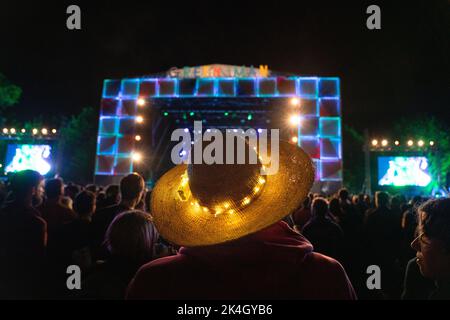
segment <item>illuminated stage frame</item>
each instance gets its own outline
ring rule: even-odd
[[[258,99],[287,99],[296,97],[300,99],[300,115],[302,119],[297,131],[298,143],[312,158],[316,167],[316,182],[313,191],[333,192],[342,185],[342,149],[340,87],[339,77],[305,77],[295,76],[290,77],[215,78],[195,78],[183,79],[166,77],[162,78],[139,78],[104,81],[99,122],[96,159],[95,180],[99,184],[117,183],[121,177],[134,171],[133,156],[137,142],[135,138],[138,133],[140,119],[139,114],[141,108],[138,104],[139,99],[156,101],[160,99],[175,101],[182,106],[195,99],[214,99],[219,105],[221,99],[247,100]],[[233,108],[240,109],[239,103]],[[191,111],[186,106],[186,112]]]

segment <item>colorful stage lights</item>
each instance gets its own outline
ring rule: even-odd
[[[5,135],[15,135],[19,134],[24,135],[27,133],[27,129],[23,128],[19,129],[13,127],[11,128],[4,127],[0,133],[2,133]],[[43,135],[57,134],[57,129],[52,129],[50,130],[44,127],[45,128],[37,129],[39,128],[34,128],[29,132],[33,135],[38,135],[39,133]]]
[[[298,114],[293,114],[295,115],[291,115],[289,119],[289,123],[294,126],[299,125],[300,123],[301,118],[300,117]]]
[[[135,120],[137,124],[138,123],[140,124],[144,122],[144,118],[141,116],[137,116]]]
[[[133,154],[132,152],[132,159],[134,162],[138,162],[142,160],[142,155],[139,153],[134,152]]]
[[[142,98],[139,98],[137,101],[137,105],[140,106],[140,107],[145,106],[146,102],[146,100]]]
[[[295,97],[290,99],[290,104],[293,106],[299,106],[300,104],[300,99]]]
[[[290,143],[301,145],[313,158],[318,170],[317,181],[329,181],[338,183],[342,180],[341,147],[341,128],[339,94],[339,78],[293,77],[253,78],[244,79],[236,78],[223,78],[205,79],[201,77],[192,79],[162,78],[118,79],[105,81],[99,127],[98,152],[95,173],[104,180],[108,176],[123,175],[133,171],[133,165],[127,166],[140,158],[128,149],[121,150],[123,142],[131,137],[137,152],[144,139],[143,135],[141,142],[136,142],[136,134],[151,124],[153,117],[149,118],[144,114],[144,109],[158,107],[159,114],[152,113],[157,117],[165,117],[162,122],[172,121],[179,127],[185,127],[187,120],[206,118],[208,125],[229,126],[231,121],[239,127],[253,126],[257,128],[259,135],[266,126],[270,127],[270,113],[265,110],[273,107],[260,102],[267,98],[278,99],[278,105],[287,109],[282,120],[288,126],[290,132],[286,137]],[[191,102],[194,97],[203,98],[213,98],[205,108],[209,113],[203,117],[203,106],[200,112]],[[255,98],[254,103],[255,108],[249,109],[245,106],[249,98]],[[222,98],[235,98],[232,105],[220,103]],[[146,161],[148,150],[139,150],[142,157],[141,162]],[[121,113],[125,106],[137,114]],[[141,98],[146,100],[146,107],[139,108]],[[230,209],[221,208],[223,214]],[[156,101],[163,99],[161,105]],[[228,109],[219,110],[226,105]],[[157,170],[150,166],[149,170]],[[102,152],[107,149],[110,153]],[[292,126],[290,123],[292,114]]]
[[[427,144],[426,140],[421,139],[417,140],[409,139],[402,144],[400,140],[396,140],[392,143],[397,147],[398,147],[402,145],[406,146],[410,148],[415,146],[419,148],[424,148],[428,145]],[[387,139],[378,140],[376,139],[372,139],[371,142],[371,146],[374,147],[389,147],[389,140]],[[435,145],[435,141],[431,140],[427,142],[430,147],[431,147]]]

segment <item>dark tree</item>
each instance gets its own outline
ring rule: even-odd
[[[60,145],[61,155],[59,163],[59,172],[65,181],[71,181],[82,184],[92,182],[95,162],[95,154],[97,131],[98,115],[94,108],[87,107],[82,110],[80,114],[71,117],[69,121],[62,127],[60,132],[61,138]]]

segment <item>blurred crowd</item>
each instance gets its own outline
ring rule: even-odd
[[[0,299],[125,299],[130,282],[141,267],[150,262],[163,257],[177,255],[180,248],[160,237],[152,221],[150,205],[152,192],[146,188],[143,178],[137,174],[126,175],[118,185],[99,186],[92,184],[84,186],[64,182],[61,178],[44,180],[36,171],[27,170],[15,174],[7,184],[1,185],[0,192],[1,211],[0,216]],[[410,299],[449,298],[450,260],[450,210],[449,199],[429,200],[418,196],[408,199],[400,194],[392,196],[385,192],[377,192],[374,197],[364,194],[351,195],[346,189],[341,189],[337,195],[310,194],[292,214],[283,220],[291,228],[302,235],[312,244],[314,251],[338,261],[343,267],[359,299]],[[67,286],[67,268],[70,264],[79,266],[82,276],[81,290],[69,290]],[[370,290],[367,285],[368,274],[367,270],[370,265],[377,265],[381,271],[381,289]],[[428,260],[427,255],[436,242],[447,251],[439,258]]]

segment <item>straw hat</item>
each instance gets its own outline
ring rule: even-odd
[[[162,176],[152,191],[151,210],[155,224],[160,234],[167,240],[180,246],[199,246],[212,245],[237,239],[265,228],[277,222],[295,210],[308,194],[314,180],[314,169],[311,159],[300,147],[280,140],[279,149],[279,169],[277,173],[272,175],[262,175],[260,170],[263,165],[259,162],[255,164],[197,164],[190,165],[182,164],[175,167]]]

